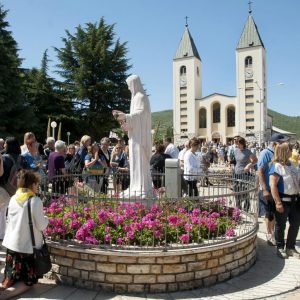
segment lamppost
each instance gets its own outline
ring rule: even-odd
[[[69,144],[70,141],[70,132],[67,132],[67,134],[68,146],[70,143]]]
[[[260,110],[260,114],[259,129],[259,147],[261,147],[262,141],[261,137],[262,133],[262,127],[261,129],[262,124],[262,120],[261,116],[262,112],[261,104],[265,101],[262,98],[262,89],[258,83],[259,82],[255,81],[256,84],[259,89],[259,100],[256,100],[256,103],[259,103]]]
[[[55,140],[55,128],[57,127],[57,123],[54,121],[51,122],[52,132],[52,136]]]

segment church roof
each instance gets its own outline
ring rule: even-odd
[[[284,130],[274,126],[272,126],[272,131],[275,132],[280,133],[286,135],[290,135],[288,136],[292,135],[296,135],[296,133],[294,133],[287,131]]]
[[[177,59],[191,57],[195,57],[201,60],[199,54],[192,37],[188,29],[188,26],[186,26],[185,30],[182,37],[178,48],[174,57],[174,59]]]
[[[213,93],[211,94],[210,94],[206,96],[199,99],[195,99],[198,100],[204,100],[213,96],[220,96],[229,98],[233,98],[237,96],[232,96],[219,93]]]
[[[245,25],[239,41],[237,47],[237,49],[247,48],[249,47],[260,46],[264,47],[264,45],[258,31],[257,27],[251,14],[250,14]]]

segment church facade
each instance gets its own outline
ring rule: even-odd
[[[216,93],[203,97],[202,92],[202,61],[189,30],[187,24],[173,60],[173,123],[174,143],[178,145],[193,137],[198,137],[202,142],[211,140],[223,143],[228,143],[234,136],[239,135],[244,137],[249,141],[254,141],[260,144],[268,139],[271,135],[272,121],[267,114],[266,62],[266,53],[265,48],[250,11],[235,51],[236,55],[236,96],[232,96]]]

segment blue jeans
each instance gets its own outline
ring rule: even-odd
[[[277,247],[283,249],[285,245],[284,236],[286,225],[287,220],[289,220],[290,225],[289,227],[286,244],[286,249],[294,249],[299,228],[300,222],[300,212],[299,205],[296,201],[290,202],[282,201],[284,212],[280,214],[277,210],[275,213],[276,222],[275,227],[275,236]]]

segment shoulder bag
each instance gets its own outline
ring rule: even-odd
[[[28,201],[28,210],[29,224],[30,230],[33,249],[34,263],[35,274],[39,277],[43,277],[43,275],[47,273],[51,270],[52,266],[50,256],[47,245],[45,241],[45,238],[42,232],[43,238],[43,244],[41,249],[37,249],[35,245],[35,240],[34,236],[32,219],[31,214],[31,196]]]

